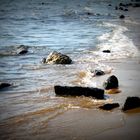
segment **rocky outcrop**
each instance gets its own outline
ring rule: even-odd
[[[104,105],[99,107],[100,109],[107,110],[111,110],[120,106],[118,103],[106,103],[108,104],[104,104]]]
[[[43,58],[42,62],[44,63],[51,64],[71,64],[72,62],[71,58],[69,56],[59,53],[55,51],[51,53],[50,53],[48,57],[47,58]]]
[[[61,86],[57,85],[55,86],[54,87],[54,88],[56,95],[63,96],[81,96],[92,97],[98,99],[104,99],[104,90],[102,89],[97,88],[83,87],[76,86],[72,87],[68,86]]]
[[[104,87],[104,89],[109,90],[110,89],[114,89],[119,87],[119,83],[117,77],[113,75],[111,76],[105,81],[103,85]]]
[[[139,107],[140,107],[140,98],[138,97],[127,97],[127,98],[123,107],[122,110],[125,111]]]
[[[2,83],[4,82],[0,83],[0,89],[3,89],[7,87],[10,87],[12,85],[9,83]]]

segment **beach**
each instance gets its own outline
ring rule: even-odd
[[[140,108],[133,109],[125,112],[122,109],[127,97],[140,97],[140,73],[139,75],[140,67],[140,32],[140,20],[139,16],[140,8],[129,6],[127,11],[115,10],[115,6],[118,6],[121,1],[117,2],[107,0],[103,1],[96,1],[92,0],[80,2],[71,2],[67,3],[64,1],[57,2],[53,0],[40,3],[40,1],[30,2],[25,0],[22,5],[14,1],[9,3],[2,1],[0,8],[0,26],[1,30],[0,37],[0,82],[9,82],[11,86],[0,91],[0,140],[20,140],[25,139],[44,140],[97,140],[108,139],[121,140],[125,139],[130,140],[140,138],[139,130],[140,128]],[[110,94],[105,91],[105,100],[100,100],[84,96],[76,97],[66,97],[56,96],[54,89],[54,85],[92,87],[104,89],[103,84],[111,75],[115,75],[118,79],[119,83],[119,93]],[[46,57],[53,51],[60,52],[66,54],[72,58],[72,64],[68,65],[42,64],[42,58]],[[108,111],[99,109],[98,107],[107,103],[119,103],[119,107]],[[21,44],[28,48],[27,54],[21,55],[16,53]],[[92,74],[95,69],[104,70],[105,74],[101,76],[96,76]],[[121,14],[125,15],[124,19],[118,18]],[[104,53],[103,50],[109,50],[109,53]]]

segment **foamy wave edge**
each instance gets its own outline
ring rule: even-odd
[[[109,23],[105,23],[103,24],[105,27],[112,28],[114,29],[109,32],[104,34],[98,37],[99,44],[97,45],[98,51],[93,52],[98,58],[100,60],[105,60],[116,59],[132,57],[138,56],[139,53],[137,48],[134,44],[132,40],[125,34],[128,29],[126,27]],[[112,52],[110,53],[103,53],[103,50],[109,50]]]

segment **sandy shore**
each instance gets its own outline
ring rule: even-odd
[[[113,70],[111,74],[107,74],[107,75],[96,78],[95,77],[95,81],[103,81],[108,77],[113,74],[117,76],[119,80],[119,82],[121,93],[113,94],[108,94],[109,98],[112,99],[112,102],[118,102],[120,105],[120,107],[111,111],[103,111],[96,108],[92,109],[86,109],[82,108],[78,109],[73,109],[69,110],[63,114],[60,115],[53,119],[48,122],[47,134],[44,135],[46,135],[48,139],[67,140],[93,140],[110,139],[121,140],[128,139],[126,140],[138,139],[140,136],[139,132],[140,126],[139,127],[140,119],[140,110],[139,108],[126,113],[122,112],[121,109],[124,103],[126,98],[129,96],[140,96],[140,85],[139,87],[140,75],[139,73],[140,69],[140,59],[138,58],[130,58],[132,59],[127,59],[111,61],[111,63],[109,62],[104,62],[107,64],[113,67]]]

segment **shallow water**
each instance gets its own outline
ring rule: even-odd
[[[26,0],[18,2],[17,0],[1,0],[0,5],[0,82],[9,82],[13,85],[6,89],[0,91],[0,128],[2,138],[5,138],[5,134],[7,134],[7,138],[15,134],[12,138],[23,138],[23,135],[20,134],[22,130],[26,130],[29,124],[29,128],[33,130],[32,127],[41,126],[44,121],[48,122],[52,118],[60,114],[62,114],[66,111],[73,108],[80,108],[93,109],[105,102],[110,102],[111,98],[104,101],[97,101],[90,98],[81,97],[73,98],[56,97],[54,91],[53,86],[57,84],[64,85],[69,85],[76,86],[74,85],[102,87],[100,77],[99,82],[95,83],[92,77],[91,71],[97,68],[105,70],[111,70],[111,67],[100,62],[103,60],[107,60],[134,57],[138,56],[138,48],[140,48],[139,43],[136,41],[139,35],[139,16],[129,16],[131,11],[125,13],[127,18],[125,21],[118,18],[121,13],[121,11],[114,10],[114,6],[119,3],[112,0],[102,0],[98,1],[92,0],[84,1],[76,0],[78,1],[51,0],[42,2],[38,0],[30,1]],[[47,56],[51,51],[58,51],[69,55],[73,61],[73,65],[47,65],[41,63],[42,58]],[[29,52],[25,55],[17,55],[16,52],[19,45],[25,45],[29,47]],[[112,53],[110,54],[105,54],[101,51],[105,49],[110,49]],[[112,2],[112,7],[107,5]],[[16,127],[12,130],[13,125]],[[16,128],[20,128],[18,132]],[[36,133],[32,135],[37,135]],[[134,10],[133,13],[135,15]]]

